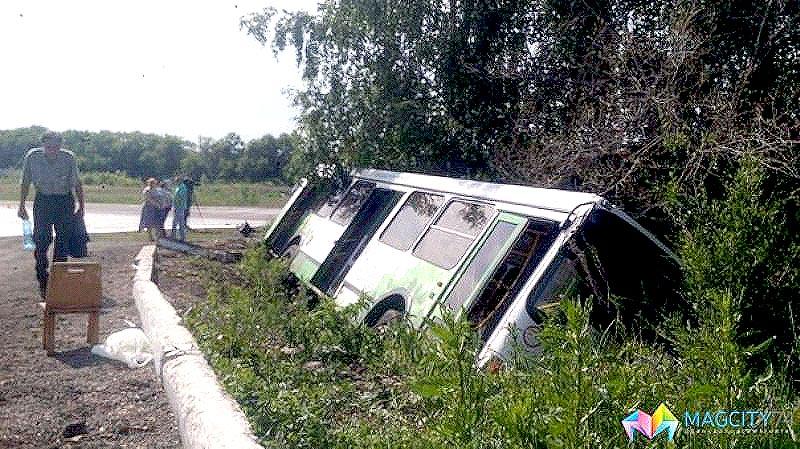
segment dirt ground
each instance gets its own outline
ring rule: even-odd
[[[177,424],[151,365],[135,371],[120,363],[92,356],[85,341],[86,315],[60,315],[56,327],[56,356],[47,357],[41,345],[42,312],[37,305],[39,301],[32,254],[23,251],[20,238],[0,238],[0,377],[0,448],[180,448]],[[109,236],[94,236],[89,248],[93,259],[102,263],[105,313],[100,316],[100,337],[102,341],[111,332],[125,328],[124,319],[139,324],[131,292],[132,266],[133,258],[145,242],[143,235],[126,234]]]
[[[41,347],[42,322],[32,253],[23,251],[20,237],[0,238],[0,349],[0,439],[0,448],[181,448],[176,421],[151,365],[134,371],[123,364],[92,355],[85,341],[86,315],[59,315],[56,327],[56,354],[49,358]],[[149,243],[144,234],[93,235],[89,248],[91,255],[87,260],[99,261],[102,267],[104,312],[100,318],[100,339],[127,326],[124,320],[140,324],[132,296],[133,259],[142,246]],[[159,249],[158,274],[159,287],[181,316],[193,305],[205,298],[204,286],[210,271],[223,277],[232,270],[232,266],[188,256],[181,253]],[[256,244],[263,229],[245,240],[235,230],[195,230],[190,237],[192,242],[208,248],[241,251]]]
[[[184,316],[196,302],[206,298],[205,286],[207,282],[213,282],[217,280],[230,282],[234,280],[236,276],[234,265],[188,256],[182,253],[159,248],[158,253],[158,280],[159,288],[180,316]],[[194,237],[193,243],[206,248],[240,253],[256,245],[263,235],[263,228],[259,228],[248,238],[244,238],[235,230],[218,230]]]

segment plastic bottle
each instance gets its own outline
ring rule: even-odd
[[[33,230],[32,225],[29,219],[25,219],[23,222],[23,248],[28,251],[33,251],[35,248],[35,243],[33,239]]]

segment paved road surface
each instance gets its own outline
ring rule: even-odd
[[[199,209],[195,207],[191,211],[189,226],[193,228],[229,228],[234,227],[246,221],[254,226],[260,226],[266,224],[278,213],[279,209],[258,208],[250,207],[204,207]],[[108,233],[137,231],[141,209],[141,205],[111,204],[87,204],[86,217],[87,230],[90,234],[99,233]],[[0,237],[11,236],[22,236],[21,222],[17,216],[17,203],[8,201],[0,201]],[[172,220],[171,213],[166,222],[166,227],[170,229]],[[28,202],[28,213],[32,216],[32,203]]]

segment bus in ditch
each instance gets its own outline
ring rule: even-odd
[[[329,296],[342,308],[367,298],[368,306],[360,317],[367,326],[379,326],[404,316],[418,329],[439,318],[445,308],[471,322],[484,344],[476,359],[479,367],[493,360],[508,361],[516,350],[537,351],[536,334],[548,312],[568,288],[600,304],[592,309],[593,319],[608,323],[613,319],[655,321],[661,318],[661,311],[680,307],[677,291],[680,280],[679,260],[662,242],[603,197],[589,193],[466,180],[427,175],[368,169],[353,171],[344,188],[328,191],[312,188],[303,180],[264,236],[270,253],[287,258],[290,271],[317,294]]]

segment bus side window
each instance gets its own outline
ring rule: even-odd
[[[334,209],[344,195],[343,191],[340,190],[333,193],[326,197],[316,210],[315,213],[321,217],[325,218],[329,218]]]
[[[556,227],[554,223],[530,220],[525,229],[520,235],[494,271],[486,284],[470,306],[467,314],[468,320],[479,329],[484,340],[489,337],[500,319],[506,312],[516,294],[541,260],[544,254],[551,245],[556,235]]]
[[[494,208],[488,205],[476,204],[455,200],[450,202],[444,212],[428,230],[413,251],[414,255],[435,265],[448,270],[453,268],[464,255],[472,243],[485,227],[489,220],[494,214]]]
[[[357,181],[350,189],[343,199],[336,208],[331,216],[331,220],[341,225],[346,226],[360,209],[375,186],[375,184],[363,181]]]
[[[457,312],[461,307],[470,297],[484,275],[498,256],[500,251],[513,234],[517,225],[504,221],[498,221],[489,233],[489,236],[480,248],[468,262],[464,271],[447,297],[446,304],[452,311]]]
[[[380,241],[396,249],[403,251],[408,250],[425,228],[432,217],[437,213],[443,202],[443,196],[439,195],[421,192],[414,192],[409,197],[379,238]]]

